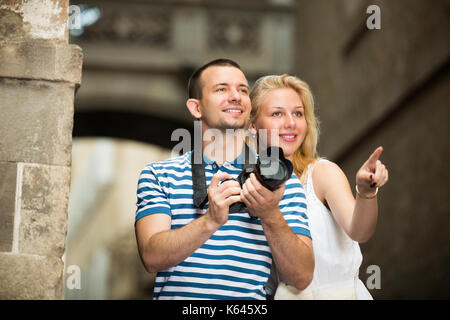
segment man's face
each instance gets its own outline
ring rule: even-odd
[[[242,71],[237,68],[229,66],[212,66],[203,71],[200,79],[202,87],[202,97],[199,102],[202,123],[205,130],[211,128],[222,130],[229,129],[239,129],[244,127],[247,123],[249,119],[251,108],[248,83],[245,76]]]

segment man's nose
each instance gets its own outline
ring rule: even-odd
[[[230,91],[229,100],[235,102],[240,102],[241,100],[241,96],[239,90],[238,90],[234,88],[233,87]]]

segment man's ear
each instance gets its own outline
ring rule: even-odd
[[[198,99],[195,99],[191,98],[187,100],[186,105],[189,111],[194,118],[199,119],[201,118],[200,104]]]

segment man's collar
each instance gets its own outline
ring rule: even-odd
[[[257,154],[250,148],[244,143],[241,153],[232,161],[228,161],[228,163],[230,163],[236,167],[242,169],[243,165],[243,164],[247,163],[252,164],[256,164]],[[207,157],[203,152],[203,161],[204,165],[212,165],[216,162]],[[192,153],[191,162],[192,158],[194,153]]]
[[[194,153],[199,151],[194,150],[191,155],[192,176],[193,186],[193,198],[195,207],[203,209],[208,200],[206,184],[205,168],[205,164],[210,164],[214,162],[203,154],[203,157],[199,157],[203,163],[194,163]],[[256,161],[257,157],[254,151],[252,150],[244,142],[243,148],[241,153],[235,160],[231,162],[235,167],[240,168],[247,171],[256,165]]]
[[[248,163],[249,164],[256,164],[257,154],[250,148],[245,144],[244,145],[241,154],[233,161],[231,162],[234,166],[238,168],[242,168],[244,164]]]
[[[216,162],[210,159],[204,154],[203,155],[203,160],[206,165],[211,165],[215,163]]]

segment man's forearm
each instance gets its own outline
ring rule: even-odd
[[[262,220],[262,225],[267,239],[271,248],[273,257],[277,266],[278,271],[282,279],[286,282],[296,287],[297,289],[302,290],[308,286],[312,279],[314,268],[314,258],[312,244],[293,233],[291,229],[286,222],[281,212],[278,210],[269,218]]]
[[[205,242],[210,238],[213,233],[217,230],[219,226],[213,222],[209,215],[205,214],[179,229],[167,230],[156,233],[148,239],[143,250],[142,260],[143,260],[145,267],[148,272],[157,272],[179,264],[188,257]]]

